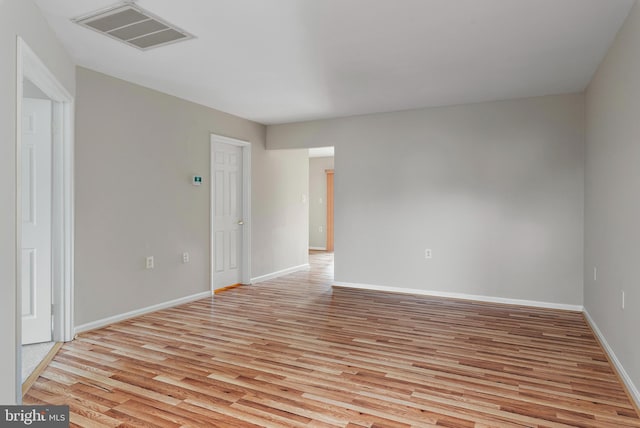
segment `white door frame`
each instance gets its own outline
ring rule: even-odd
[[[241,263],[241,280],[243,284],[250,284],[251,252],[251,148],[251,143],[233,138],[214,134],[210,135],[210,172],[209,176],[210,182],[210,255],[209,259],[210,265],[210,281],[212,293],[214,290],[214,279],[215,271],[213,262],[214,248],[214,223],[215,219],[214,210],[214,196],[215,187],[213,186],[214,176],[214,150],[213,148],[215,143],[224,143],[240,147],[242,149],[243,169],[243,208],[242,217],[244,222],[243,231]]]
[[[22,207],[21,194],[21,160],[23,79],[27,78],[46,94],[53,102],[53,111],[52,122],[53,126],[52,177],[52,271],[53,341],[69,341],[73,339],[74,225],[74,146],[73,127],[74,101],[71,95],[49,70],[22,38],[17,37],[16,147],[16,319],[16,342],[17,362],[16,385],[17,403],[21,402],[22,393],[21,376],[21,262],[22,235],[21,226],[21,211]]]

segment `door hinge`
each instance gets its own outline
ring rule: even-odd
[[[51,304],[51,315],[54,315],[55,313],[55,305],[53,304]]]

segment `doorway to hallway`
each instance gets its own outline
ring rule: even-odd
[[[327,147],[323,148],[309,149],[309,250],[334,251],[334,233],[333,222],[334,202],[333,195],[334,173],[334,160],[335,156],[333,147]]]

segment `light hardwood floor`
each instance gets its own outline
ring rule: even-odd
[[[640,420],[594,336],[579,313],[337,288],[332,289],[332,254],[313,253],[312,269],[256,285],[239,287],[193,303],[143,316],[84,334],[64,346],[25,397],[25,403],[70,404],[72,426],[315,427],[523,427],[640,427]]]

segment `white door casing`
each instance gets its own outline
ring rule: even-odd
[[[51,341],[52,333],[51,305],[52,301],[52,104],[51,100],[24,98],[22,105],[22,145],[21,149],[22,171],[22,240],[21,259],[22,265],[21,274],[22,302],[22,343],[27,344]]]
[[[242,149],[238,146],[216,141],[213,145],[213,192],[214,238],[213,247],[214,287],[218,288],[236,284],[241,282],[241,273],[243,232],[244,222],[242,205],[243,201],[242,188]]]
[[[20,405],[22,401],[22,378],[21,374],[22,348],[22,269],[23,230],[22,201],[22,128],[23,83],[26,78],[45,94],[52,102],[52,126],[53,130],[52,149],[52,214],[51,261],[53,316],[53,341],[71,341],[74,335],[73,321],[74,239],[74,143],[73,131],[74,127],[74,98],[19,35],[16,39],[17,54],[16,59],[16,129],[16,192],[17,200],[15,218],[16,235],[15,294],[16,300],[15,323],[15,368],[14,372],[15,402]]]

